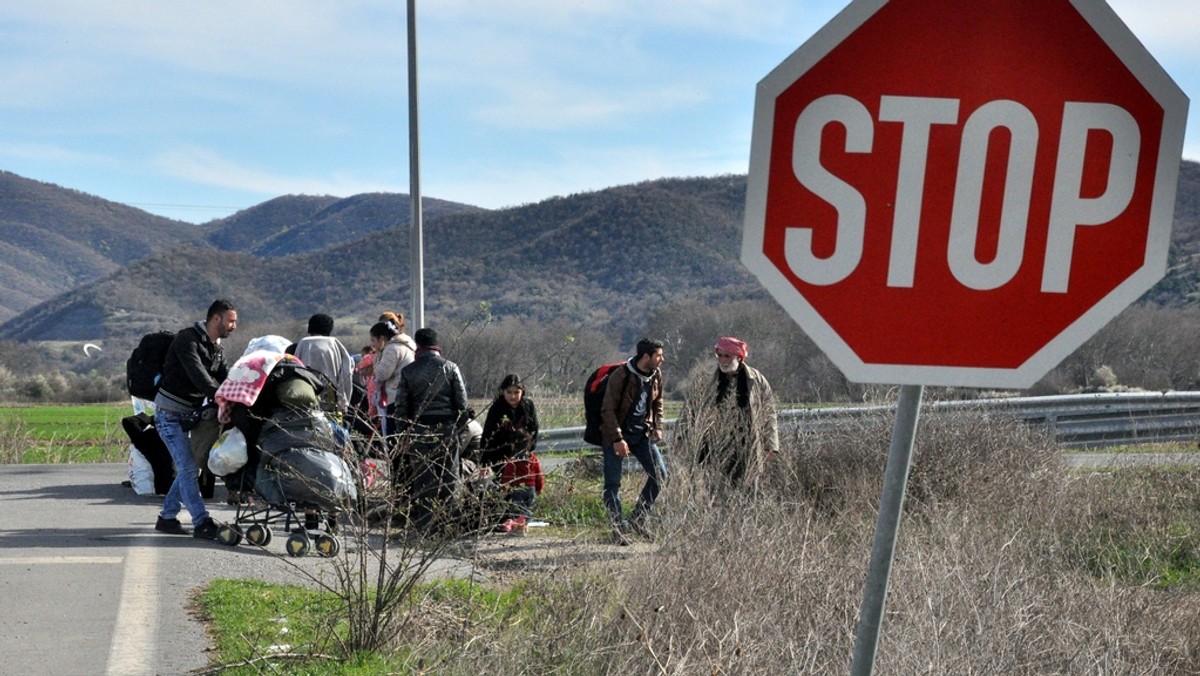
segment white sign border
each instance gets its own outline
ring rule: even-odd
[[[756,91],[742,248],[742,262],[784,309],[852,382],[888,384],[1009,388],[1022,389],[1030,387],[1162,278],[1166,270],[1178,178],[1185,132],[1188,98],[1104,0],[1070,0],[1077,10],[1162,107],[1164,115],[1145,257],[1141,267],[1021,365],[1013,369],[935,366],[870,364],[863,361],[763,253],[767,191],[776,98],[879,10],[890,0],[855,0],[760,81]]]

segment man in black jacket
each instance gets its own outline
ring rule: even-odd
[[[215,539],[220,525],[210,517],[200,493],[197,462],[193,455],[185,422],[197,416],[205,400],[211,400],[228,373],[220,340],[230,335],[237,327],[237,311],[229,301],[217,299],[209,308],[206,319],[180,331],[172,341],[163,368],[163,374],[155,401],[155,426],[168,449],[176,468],[176,476],[165,498],[155,526],[156,531],[173,534],[189,534],[176,517],[182,508],[186,508],[191,517],[194,538]]]
[[[396,453],[403,453],[407,460],[409,495],[411,502],[410,518],[412,526],[421,531],[429,532],[446,519],[446,511],[460,472],[460,454],[458,430],[468,406],[466,386],[458,366],[444,357],[439,346],[437,333],[432,328],[421,328],[413,335],[417,346],[415,360],[403,368],[390,414],[399,420],[408,443],[399,443]],[[401,470],[398,457],[393,463],[394,469]]]

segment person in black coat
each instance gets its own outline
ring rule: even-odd
[[[489,466],[501,479],[502,490],[506,492],[509,505],[507,517],[499,529],[506,532],[523,529],[532,514],[532,509],[539,487],[541,475],[532,457],[537,441],[539,427],[536,409],[533,401],[525,396],[525,388],[518,374],[508,374],[500,382],[497,395],[490,407],[483,428],[481,446],[481,461],[484,466]]]

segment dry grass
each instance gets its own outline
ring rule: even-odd
[[[0,464],[17,464],[22,462],[27,450],[32,444],[32,434],[20,418],[13,416],[6,416],[0,419]]]
[[[833,434],[796,430],[785,435],[784,450],[755,490],[725,497],[710,495],[707,482],[689,462],[691,448],[672,448],[672,476],[659,501],[655,543],[617,548],[588,531],[593,505],[579,495],[587,480],[556,479],[541,504],[578,516],[557,537],[476,541],[463,552],[485,574],[475,582],[487,588],[521,589],[519,597],[465,614],[432,613],[408,603],[419,588],[412,583],[433,557],[393,541],[400,565],[380,565],[380,544],[364,529],[358,554],[347,559],[338,595],[362,630],[374,628],[405,669],[446,674],[841,674],[849,670],[890,433],[890,415]],[[1197,674],[1200,666],[1200,524],[1199,470],[1078,473],[1067,470],[1051,440],[1012,419],[958,411],[922,417],[876,665],[879,674]],[[372,602],[387,581],[399,586],[383,613]]]
[[[876,666],[882,674],[1200,673],[1200,597],[1180,586],[1163,587],[1161,574],[1136,578],[1104,555],[1106,541],[1094,534],[1097,528],[1122,547],[1137,529],[1105,525],[1103,521],[1131,521],[1142,530],[1168,512],[1172,518],[1200,511],[1187,503],[1195,478],[1080,477],[1067,472],[1050,442],[1011,420],[950,413],[923,418]],[[539,610],[518,632],[483,639],[490,669],[515,673],[676,674],[843,673],[849,668],[891,423],[883,418],[839,437],[794,434],[787,442],[787,454],[755,499],[709,500],[703,484],[681,461],[661,501],[659,546],[650,554],[631,554],[578,578],[566,573],[532,578],[528,593]],[[1098,490],[1111,495],[1098,527],[1092,505]],[[468,674],[481,664],[465,655],[453,671]],[[1120,495],[1131,489],[1146,498],[1120,507]],[[1166,485],[1175,485],[1174,498],[1158,494]],[[1165,538],[1170,526],[1149,530]]]

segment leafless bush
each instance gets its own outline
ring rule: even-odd
[[[842,673],[852,654],[893,415],[885,411],[831,431],[796,429],[786,435],[781,453],[756,489],[716,495],[684,449],[670,455],[672,474],[654,514],[655,543],[629,547],[603,546],[585,536],[522,559],[490,564],[478,558],[487,541],[464,537],[416,541],[392,538],[392,519],[405,507],[386,501],[384,520],[352,522],[333,588],[345,609],[330,622],[349,620],[362,633],[345,637],[344,648],[396,649],[409,669],[442,673],[701,674]],[[922,414],[877,661],[878,673],[1043,673],[1168,674],[1200,672],[1200,594],[1156,588],[1157,577],[1107,557],[1105,550],[1166,545],[1200,559],[1200,537],[1181,537],[1180,523],[1197,513],[1194,472],[1079,474],[1067,471],[1050,439],[1007,417],[969,410],[936,413],[928,407]],[[472,559],[502,582],[521,579],[522,604],[498,604],[471,618],[418,592],[417,581],[446,553]]]
[[[606,566],[599,579],[535,580],[531,593],[548,595],[536,604],[542,616],[526,627],[519,643],[499,643],[489,650],[492,668],[523,673],[549,673],[552,657],[571,656],[574,673],[682,674],[840,673],[848,669],[869,554],[890,423],[886,416],[820,439],[800,432],[789,437],[777,474],[759,490],[712,501],[692,466],[679,462],[659,504],[658,547],[648,555],[629,555]],[[1200,599],[1195,594],[1157,591],[1081,565],[1065,535],[1082,527],[1079,501],[1088,499],[1088,484],[1064,470],[1051,443],[1011,420],[966,412],[925,416],[921,421],[910,487],[910,503],[902,526],[877,664],[879,673],[1195,673],[1200,670]]]
[[[1148,389],[1175,390],[1194,389],[1197,385],[1200,365],[1200,310],[1194,307],[1184,309],[1155,307],[1151,305],[1134,305],[1126,309],[1056,367],[1033,388],[1032,394],[1053,394],[1083,390],[1088,391],[1115,384],[1107,376],[1095,377],[1101,367],[1107,367],[1122,386]]]
[[[550,395],[565,392],[577,393],[588,373],[598,365],[612,359],[614,354],[620,354],[603,334],[589,327],[573,326],[561,322],[547,323],[520,321],[514,319],[496,320],[487,317],[476,321],[466,330],[446,340],[446,355],[458,363],[467,380],[469,394],[476,397],[490,397],[495,395],[498,384],[507,373],[518,373],[528,386],[535,386]]]
[[[25,452],[31,445],[31,434],[19,416],[8,416],[0,417],[0,464],[18,464],[22,462]]]

